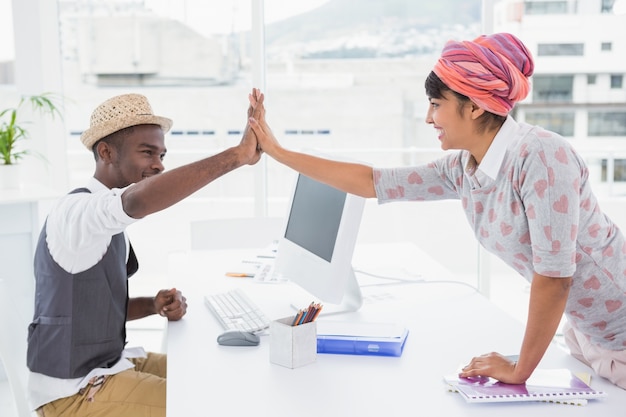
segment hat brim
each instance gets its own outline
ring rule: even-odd
[[[163,133],[167,133],[170,129],[172,125],[172,120],[164,117],[149,114],[143,115],[133,114],[129,117],[120,119],[113,119],[88,129],[82,133],[80,138],[82,143],[90,150],[92,150],[94,144],[103,138],[113,133],[128,127],[140,125],[157,125],[161,126]]]

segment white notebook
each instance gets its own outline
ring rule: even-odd
[[[595,390],[568,369],[536,369],[525,384],[506,384],[489,377],[461,378],[456,375],[444,377],[444,381],[452,388],[457,391],[470,403],[532,401],[566,402],[573,400],[583,400],[604,398],[608,395],[604,392]]]

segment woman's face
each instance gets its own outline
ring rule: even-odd
[[[472,117],[472,102],[468,101],[464,103],[460,101],[451,91],[443,91],[443,98],[429,98],[430,105],[426,117],[426,123],[431,124],[437,131],[442,150],[457,149],[462,149],[469,150],[472,146],[475,126]]]

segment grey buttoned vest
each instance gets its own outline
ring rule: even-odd
[[[129,259],[126,263],[126,245],[123,233],[114,235],[104,256],[97,264],[85,271],[74,274],[66,272],[53,260],[46,242],[46,229],[45,224],[40,235],[35,255],[34,266],[36,285],[34,318],[28,329],[27,365],[31,371],[59,378],[74,378],[84,376],[95,368],[112,366],[119,360],[125,345],[128,298],[127,279],[137,271],[138,263],[131,245]],[[71,192],[90,192],[86,189],[78,189]]]

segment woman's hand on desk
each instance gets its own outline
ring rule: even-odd
[[[514,384],[523,384],[526,380],[518,377],[516,374],[516,362],[501,354],[493,352],[472,358],[469,364],[463,367],[459,375],[461,377],[476,377],[480,376],[487,377],[491,377],[505,383]]]
[[[155,310],[160,315],[167,318],[170,321],[176,321],[181,319],[186,313],[187,306],[186,299],[182,294],[182,293],[174,288],[167,290],[160,290],[154,299]]]

